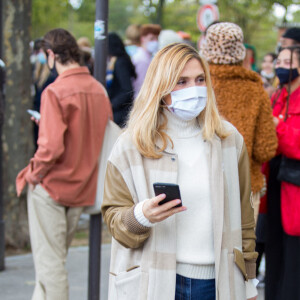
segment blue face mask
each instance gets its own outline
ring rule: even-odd
[[[46,62],[46,58],[44,54],[45,53],[39,52],[41,53],[38,53],[37,57],[39,62],[42,64],[45,64]]]
[[[146,45],[147,50],[153,55],[157,52],[158,48],[158,41],[149,41]]]
[[[276,70],[275,68],[276,75],[278,78],[280,82],[280,84],[287,84],[289,82],[290,76],[290,69],[282,68],[277,68]],[[293,68],[292,71],[291,78],[291,82],[296,79],[299,75],[297,68]]]

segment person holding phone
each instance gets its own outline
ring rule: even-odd
[[[113,237],[110,268],[109,293],[108,299],[137,300],[163,300],[186,299],[227,300],[256,299],[257,292],[254,281],[257,254],[255,250],[254,215],[251,199],[249,160],[244,140],[233,125],[221,119],[217,109],[209,72],[208,65],[195,49],[186,44],[176,43],[167,46],[157,53],[150,65],[140,92],[135,100],[126,128],[115,144],[107,165],[102,212],[106,223]],[[161,203],[175,187],[179,185],[181,199],[175,199]],[[166,187],[165,192],[156,196],[152,184],[156,187],[161,186]]]
[[[16,183],[18,197],[27,184],[29,185],[27,194],[29,229],[36,276],[35,287],[31,300],[40,300],[44,299],[53,300],[69,300],[69,290],[68,275],[65,266],[68,250],[75,232],[80,215],[85,207],[93,205],[96,197],[98,170],[98,160],[108,120],[112,118],[112,110],[106,91],[100,83],[90,75],[88,68],[80,66],[80,51],[75,39],[69,32],[61,28],[57,28],[46,33],[42,41],[42,48],[47,58],[48,67],[59,74],[55,81],[46,87],[42,94],[40,117],[35,112],[29,111],[33,116],[33,120],[39,124],[38,147],[29,164],[18,173]]]

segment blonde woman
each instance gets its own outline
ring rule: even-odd
[[[104,219],[113,236],[110,272],[109,299],[152,300],[162,299],[167,300],[182,299],[227,300],[256,299],[257,291],[251,279],[255,277],[255,263],[256,259],[253,209],[250,200],[250,179],[248,157],[243,138],[231,124],[221,120],[216,106],[208,68],[206,63],[193,48],[185,44],[172,44],[160,50],[151,63],[141,90],[136,99],[125,131],[116,142],[108,163],[105,184],[104,200],[102,208]],[[179,184],[181,198],[159,205],[166,195],[162,194],[155,197],[152,185],[156,182]],[[182,202],[182,207],[175,207]]]

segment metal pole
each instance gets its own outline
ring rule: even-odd
[[[90,224],[89,247],[89,260],[88,295],[88,300],[100,300],[100,277],[101,255],[101,227],[102,219],[101,214],[90,215]]]
[[[94,28],[95,44],[95,53],[94,70],[94,74],[95,78],[99,81],[105,86],[107,81],[105,80],[106,74],[106,63],[108,48],[107,42],[108,10],[108,0],[96,0],[96,19]]]
[[[102,218],[100,213],[95,215],[90,215],[90,226],[89,249],[89,267],[88,290],[88,300],[100,300],[100,284],[101,250],[101,232]],[[108,16],[108,0],[96,0],[96,18],[94,27],[95,47],[94,70],[94,77],[105,86],[107,51],[107,38]]]
[[[5,268],[4,256],[5,254],[5,226],[3,218],[3,213],[4,209],[2,188],[3,181],[2,183],[2,138],[1,140],[2,133],[3,117],[4,113],[3,109],[4,105],[3,100],[4,102],[3,88],[4,90],[4,69],[1,69],[1,65],[0,68],[0,271],[4,270]],[[3,2],[4,1],[0,0],[0,59],[3,59],[3,48],[2,50],[3,44]]]

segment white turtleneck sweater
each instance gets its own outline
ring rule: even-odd
[[[168,119],[168,125],[167,132],[174,144],[174,151],[178,156],[178,184],[180,189],[183,205],[187,207],[186,211],[176,214],[177,238],[177,273],[186,277],[200,279],[211,279],[215,277],[214,270],[214,254],[213,233],[212,210],[209,187],[209,173],[207,157],[207,147],[206,143],[203,139],[201,129],[196,119],[189,121],[184,121],[172,113],[167,110],[165,112]],[[146,226],[151,226],[151,222],[145,222],[144,216],[140,213],[142,208],[142,203],[135,210],[135,215],[139,222]]]
[[[212,211],[209,186],[209,173],[207,155],[207,143],[203,140],[201,129],[196,119],[189,121],[184,121],[168,111],[165,112],[168,118],[168,127],[167,132],[174,144],[174,151],[178,156],[178,183],[181,193],[183,205],[187,207],[186,211],[176,214],[177,240],[177,273],[186,277],[200,279],[211,279],[215,277],[214,270],[214,253],[213,234]]]

